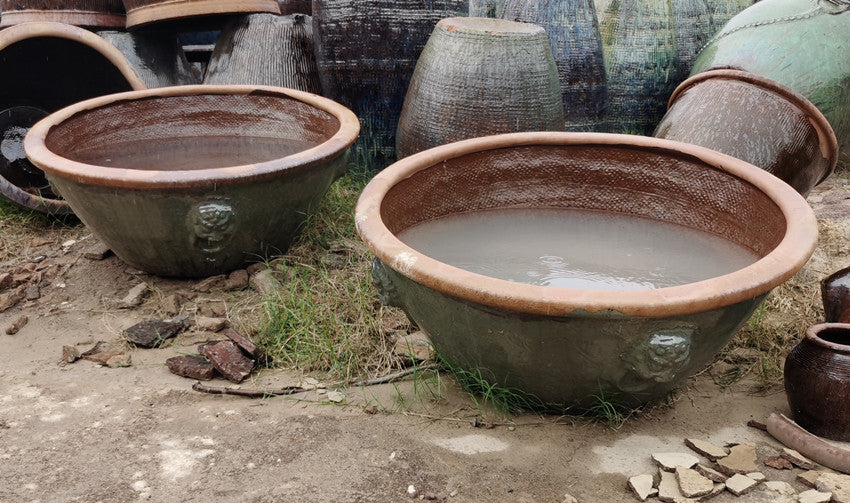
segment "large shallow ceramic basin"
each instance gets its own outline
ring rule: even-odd
[[[178,86],[108,95],[75,104],[53,113],[32,127],[25,140],[26,155],[41,169],[79,217],[124,261],[142,270],[163,276],[198,277],[221,273],[286,250],[331,183],[346,170],[347,151],[360,130],[356,115],[335,102],[309,93],[282,88],[251,86]]]
[[[437,147],[401,160],[375,176],[363,192],[355,210],[358,232],[377,257],[373,272],[382,302],[403,307],[410,317],[430,335],[438,352],[453,366],[478,371],[490,381],[521,390],[550,405],[587,407],[600,397],[634,405],[662,397],[712,359],[770,291],[803,266],[815,248],[817,233],[815,216],[803,198],[790,186],[755,166],[705,148],[662,139],[599,133],[516,133],[468,140]],[[571,289],[512,282],[454,267],[407,245],[397,235],[418,224],[461,213],[504,208],[582,209],[630,215],[708,232],[754,253],[752,263],[719,276],[675,286],[637,290]],[[664,252],[665,242],[657,242],[658,253]],[[698,264],[705,257],[693,256],[689,259]]]

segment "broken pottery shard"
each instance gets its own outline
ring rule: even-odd
[[[89,353],[81,355],[81,358],[102,365],[106,365],[109,360],[114,357],[124,354],[122,350],[116,349],[105,349],[95,353]]]
[[[140,283],[133,287],[124,298],[119,301],[119,306],[123,308],[132,308],[140,305],[145,297],[149,292],[148,285],[145,283]]]
[[[758,482],[762,482],[766,480],[766,476],[763,473],[759,472],[753,472],[745,474],[745,475]]]
[[[12,324],[5,328],[5,333],[8,335],[12,335],[17,334],[20,330],[22,328],[28,323],[28,317],[25,315],[19,315],[12,323]]]
[[[131,362],[131,356],[124,353],[121,353],[114,355],[105,360],[104,364],[111,368],[125,367],[130,366]]]
[[[184,377],[200,380],[211,380],[217,373],[214,367],[209,361],[202,357],[198,356],[176,356],[166,360],[166,364],[169,370],[174,374]]]
[[[793,486],[787,482],[781,481],[766,481],[764,484],[765,489],[774,493],[780,496],[793,496],[797,494],[797,493]]]
[[[268,269],[263,269],[251,276],[249,280],[250,286],[260,295],[264,298],[269,298],[274,296],[282,287],[279,281],[274,276],[272,271]]]
[[[80,358],[80,354],[78,349],[74,346],[68,345],[64,345],[62,348],[62,353],[61,362],[66,363],[73,363]]]
[[[731,447],[729,455],[716,461],[719,471],[727,475],[731,476],[735,474],[743,474],[758,471],[756,448],[755,444],[747,443],[743,443]]]
[[[784,447],[782,453],[781,451],[780,456],[788,461],[795,466],[807,470],[813,470],[815,467],[815,463],[795,450],[790,448]]]
[[[239,348],[233,341],[223,341],[204,345],[202,354],[208,359],[219,373],[232,382],[239,383],[250,374],[254,366],[254,362],[243,355],[242,351]]]
[[[714,482],[724,482],[729,477],[709,467],[702,464],[697,464],[694,468],[696,471],[705,477]]]
[[[699,460],[698,458],[688,453],[672,452],[667,453],[652,453],[652,459],[662,470],[670,472],[675,471],[676,467],[681,466],[687,468],[691,468],[698,464]]]
[[[816,480],[823,472],[816,470],[810,470],[803,473],[797,475],[796,480],[801,483],[809,487],[814,488]]]
[[[227,322],[226,318],[210,317],[199,316],[195,318],[195,325],[197,329],[204,331],[217,332],[224,328]]]
[[[831,492],[822,492],[815,489],[809,489],[809,490],[802,492],[797,495],[798,499],[796,500],[800,503],[827,503],[831,501],[833,496]]]
[[[327,393],[327,397],[326,397],[329,402],[338,403],[340,403],[344,401],[345,397],[341,392],[337,391],[331,391]]]
[[[697,498],[711,493],[714,487],[714,483],[694,470],[689,468],[678,466],[675,472],[680,486],[680,490],[685,497],[690,498]]]
[[[173,337],[186,328],[186,320],[176,318],[171,320],[157,320],[153,319],[143,321],[129,328],[124,330],[123,334],[126,340],[140,347],[151,348],[158,347],[167,340]]]
[[[203,279],[196,285],[194,289],[199,292],[204,293],[210,292],[214,288],[218,287],[220,285],[224,282],[226,277],[223,275],[218,275]]]
[[[781,456],[773,456],[765,459],[763,463],[767,466],[776,469],[781,470],[785,470],[792,469],[793,467],[792,463],[786,459]]]
[[[235,343],[247,354],[253,358],[259,363],[266,366],[270,361],[270,358],[249,339],[232,328],[226,328],[220,332]]]
[[[680,490],[677,478],[674,473],[661,470],[660,473],[661,477],[658,487],[658,499],[663,502],[668,503],[679,503],[685,499]]]
[[[715,461],[728,455],[729,451],[725,448],[717,446],[706,441],[698,439],[689,438],[684,441],[687,446],[699,454],[704,456],[712,461]]]
[[[434,357],[433,349],[430,341],[427,335],[423,331],[418,331],[398,338],[395,344],[394,350],[394,354],[408,361],[415,362],[430,360]]]
[[[815,489],[824,492],[828,492],[832,493],[832,497],[831,501],[837,503],[850,503],[850,476],[844,474],[824,472],[815,480]]]
[[[224,290],[228,291],[241,290],[246,289],[249,285],[249,276],[247,271],[243,269],[238,269],[230,273],[224,283]]]
[[[740,496],[753,490],[760,482],[741,474],[735,474],[728,479],[725,483],[727,489],[735,495]]]

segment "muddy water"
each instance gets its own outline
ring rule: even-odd
[[[681,285],[729,273],[755,262],[759,258],[750,251],[710,234],[676,225],[641,218],[594,211],[547,209],[494,210],[453,215],[417,225],[400,233],[398,237],[412,248],[440,261],[473,272],[510,281],[565,288],[598,289],[649,289]]]
[[[162,170],[166,171],[207,169],[256,163],[277,159],[314,147],[316,143],[298,140],[251,137],[193,137],[183,138],[159,139],[153,142],[125,143],[98,149],[89,149],[73,152],[70,157],[77,161],[94,165],[136,170]]]

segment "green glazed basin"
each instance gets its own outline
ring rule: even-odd
[[[358,201],[355,218],[359,234],[377,257],[372,273],[383,303],[400,306],[431,338],[437,351],[453,366],[482,374],[488,381],[525,392],[553,408],[589,407],[599,396],[633,406],[661,398],[713,359],[769,292],[801,268],[814,250],[817,236],[816,218],[805,200],[787,184],[751,164],[705,148],[664,139],[601,133],[534,132],[508,134],[467,140],[427,150],[393,164],[370,181]],[[407,245],[396,235],[417,224],[448,215],[499,208],[571,208],[633,215],[709,232],[752,251],[757,261],[730,273],[689,284],[644,290],[602,290],[559,288],[512,282],[478,274],[443,263]]]
[[[24,148],[29,159],[41,169],[80,219],[128,264],[153,274],[176,277],[202,277],[222,273],[285,251],[333,181],[345,172],[348,149],[360,132],[357,117],[343,106],[314,94],[283,88],[260,86],[194,86],[171,87],[115,94],[84,101],[59,110],[36,124],[25,137]]]

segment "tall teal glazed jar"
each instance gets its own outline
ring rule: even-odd
[[[826,116],[836,133],[840,149],[839,167],[850,167],[850,56],[850,0],[762,0],[733,17],[714,37],[700,53],[692,70],[692,74],[715,68],[736,68],[756,74],[786,85],[806,97]]]

